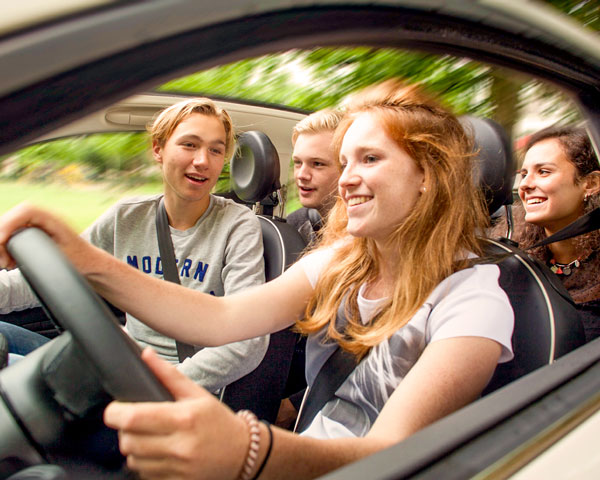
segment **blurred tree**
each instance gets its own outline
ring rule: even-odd
[[[598,31],[600,30],[600,5],[598,0],[545,0],[545,1],[559,10],[571,16],[588,28]]]
[[[25,148],[10,157],[18,166],[12,170],[19,176],[26,175],[33,178],[37,177],[41,179],[40,172],[44,172],[44,176],[50,176],[70,164],[81,164],[86,179],[102,179],[108,174],[128,172],[137,172],[154,163],[147,153],[149,146],[147,135],[143,133],[115,133],[93,135],[60,139],[33,145]]]

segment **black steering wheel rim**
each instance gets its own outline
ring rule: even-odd
[[[46,233],[36,228],[27,228],[16,233],[8,242],[7,249],[16,262],[25,278],[45,308],[62,327],[69,331],[96,369],[104,389],[114,399],[125,401],[168,401],[174,399],[140,358],[140,348],[121,328],[116,318],[87,282],[76,270]]]

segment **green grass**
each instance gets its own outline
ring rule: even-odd
[[[162,191],[162,186],[158,184],[147,185],[131,188],[124,185],[114,186],[102,184],[70,185],[55,183],[31,183],[23,181],[9,181],[1,180],[0,185],[0,213],[4,213],[14,206],[24,201],[38,205],[57,213],[64,218],[80,233],[111,205],[121,198],[135,195],[155,193]]]

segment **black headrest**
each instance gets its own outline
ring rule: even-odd
[[[516,167],[513,159],[512,150],[508,137],[502,126],[489,119],[478,118],[473,116],[463,116],[459,118],[466,131],[472,134],[475,142],[475,148],[478,153],[479,162],[475,172],[476,185],[480,186],[485,194],[490,215],[504,205],[512,204],[512,190]]]
[[[234,193],[243,201],[249,203],[257,203],[273,192],[280,188],[280,165],[277,151],[267,135],[259,131],[247,131],[238,136],[236,151],[231,161],[231,176]]]

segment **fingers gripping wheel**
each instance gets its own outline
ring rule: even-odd
[[[22,273],[45,308],[62,327],[68,330],[98,371],[102,385],[113,398],[125,401],[161,401],[172,400],[172,396],[156,378],[141,359],[139,346],[122,331],[117,320],[110,310],[69,262],[51,239],[42,230],[30,228],[20,231],[11,238],[7,247],[9,252],[17,262]]]
[[[280,188],[280,167],[278,154],[276,149],[270,140],[264,133],[257,131],[249,131],[241,134],[238,138],[238,145],[234,156],[231,161],[231,175],[234,191],[241,200],[247,203],[259,202],[268,195]]]

